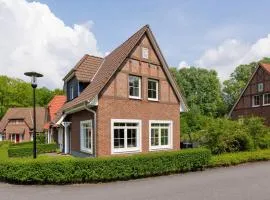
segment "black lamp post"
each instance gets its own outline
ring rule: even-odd
[[[27,72],[23,74],[30,77],[31,77],[31,85],[33,89],[33,158],[35,159],[37,157],[36,142],[36,101],[35,90],[37,86],[37,78],[39,77],[43,77],[43,75],[36,72]]]

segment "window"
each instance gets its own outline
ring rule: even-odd
[[[259,95],[255,95],[254,97],[253,95],[252,103],[252,107],[256,107],[260,106],[260,96]]]
[[[149,125],[149,132],[150,142],[149,147],[150,145],[150,150],[167,149],[171,149],[172,147],[172,121],[154,121],[150,120]]]
[[[74,99],[74,90],[73,86],[70,86],[70,100]]]
[[[259,83],[257,86],[258,88],[258,92],[263,92],[264,87],[262,86],[264,86],[263,83]]]
[[[148,99],[151,100],[158,101],[158,82],[157,80],[149,79],[148,80]]]
[[[82,152],[91,153],[92,153],[93,139],[93,133],[92,124],[92,120],[87,120],[85,121],[81,121],[80,124],[80,149]]]
[[[112,123],[112,128],[111,132],[112,136],[111,135],[112,141],[112,153],[134,152],[142,151],[141,150],[141,140],[140,142],[141,134],[141,120],[137,120],[113,119],[111,123]]]
[[[149,51],[148,48],[142,47],[142,58],[147,59],[148,59],[149,55]]]
[[[131,98],[140,99],[141,97],[141,78],[137,76],[131,76],[130,74],[129,79],[129,97]]]
[[[263,97],[263,105],[270,105],[270,93],[266,93],[268,94],[264,94]]]
[[[8,122],[11,124],[15,124],[13,125],[18,124],[23,124],[24,122],[24,120],[20,119],[13,119]]]

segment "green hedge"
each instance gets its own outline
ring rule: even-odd
[[[192,171],[200,169],[207,165],[210,159],[211,155],[210,151],[205,149],[194,149],[190,150],[184,150],[178,151],[153,153],[121,157],[95,158],[76,158],[53,160],[48,158],[35,160],[11,159],[0,163],[0,181],[23,184],[31,184],[35,183],[40,184],[56,184],[79,183],[104,182],[118,180],[123,180],[174,173]]]
[[[266,150],[260,150],[248,152],[230,153],[223,154],[214,156],[212,156],[210,161],[208,167],[218,167],[227,166],[236,165],[249,162],[263,161],[270,160],[270,149]]]
[[[8,149],[8,156],[11,157],[28,157],[33,155],[33,146],[28,144],[24,146],[12,146],[9,148]],[[37,154],[41,154],[45,153],[56,152],[57,148],[57,145],[55,144],[37,144]]]

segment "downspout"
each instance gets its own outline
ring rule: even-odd
[[[96,124],[97,124],[96,117],[96,111],[93,110],[88,107],[87,103],[85,103],[85,109],[90,112],[93,113],[94,117],[94,137],[95,135],[94,140],[94,144],[95,142],[94,147],[94,157],[96,157],[97,153],[96,152],[97,146],[96,148],[97,144],[97,138],[96,129],[97,131]]]

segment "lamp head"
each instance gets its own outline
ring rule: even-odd
[[[33,88],[36,88],[37,86],[37,78],[39,77],[43,77],[43,75],[39,73],[35,72],[27,72],[23,74],[30,77],[31,77],[31,84]]]

